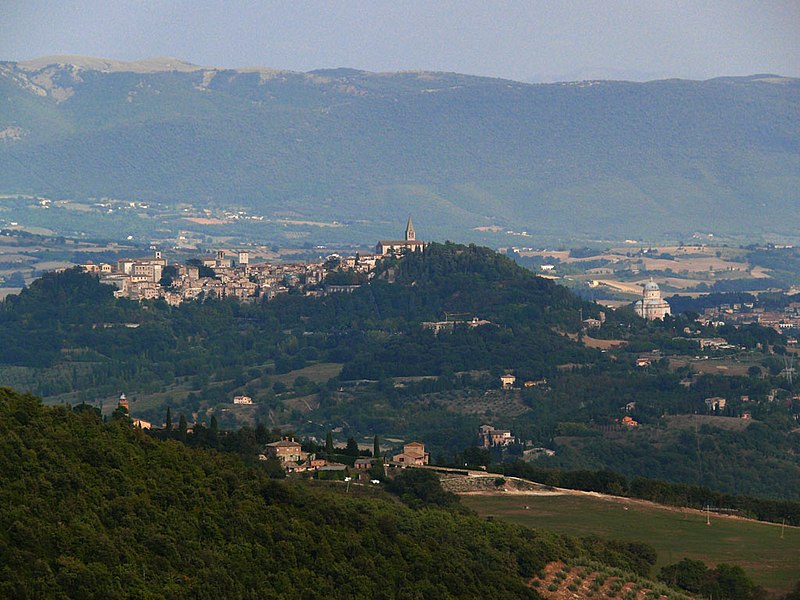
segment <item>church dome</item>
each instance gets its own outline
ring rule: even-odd
[[[646,291],[659,291],[659,287],[655,282],[651,281],[647,283],[646,283],[644,287],[645,292]]]

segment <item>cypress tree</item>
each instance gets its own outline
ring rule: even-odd
[[[378,458],[380,455],[380,448],[378,435],[377,434],[374,436],[373,445],[373,457]]]
[[[188,428],[188,424],[185,416],[182,412],[180,415],[178,427],[178,439],[181,441],[186,441]]]
[[[218,441],[218,423],[215,415],[212,415],[210,422],[209,440],[211,447],[217,447]]]
[[[255,433],[256,441],[260,444],[264,444],[268,442],[269,434],[265,425],[261,422],[257,422]]]
[[[165,428],[168,433],[171,432],[172,428],[172,418],[171,411],[170,407],[167,407],[166,416],[166,421]]]

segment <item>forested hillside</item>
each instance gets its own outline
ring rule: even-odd
[[[72,362],[72,382],[62,381],[64,387],[36,389],[44,395],[80,390],[100,383],[147,388],[147,382],[165,383],[174,378],[202,373],[225,375],[274,362],[274,372],[286,372],[320,359],[349,363],[360,352],[370,355],[388,344],[433,344],[434,336],[420,328],[420,321],[444,319],[446,313],[482,317],[493,324],[465,334],[486,347],[457,359],[445,351],[442,357],[454,370],[510,366],[509,361],[529,360],[533,366],[554,360],[546,351],[561,353],[563,361],[596,355],[551,330],[555,327],[576,328],[579,308],[584,307],[587,315],[599,312],[599,307],[581,301],[566,289],[534,275],[484,247],[431,244],[424,254],[386,262],[373,282],[351,294],[334,294],[317,299],[290,295],[256,305],[234,301],[188,302],[174,308],[160,302],[142,305],[125,299],[114,300],[111,287],[100,284],[96,277],[75,269],[45,275],[17,296],[10,296],[0,307],[0,364],[28,367],[52,367]],[[417,374],[441,374],[445,364],[410,347],[404,349]],[[508,355],[508,340],[543,346],[526,357]],[[404,368],[401,363],[380,360],[381,369]],[[446,337],[441,344],[453,345]]]
[[[162,425],[168,408],[176,421],[181,413],[189,422],[208,426],[213,417],[221,429],[262,426],[288,429],[319,442],[336,429],[339,444],[351,437],[370,444],[374,437],[424,440],[435,462],[476,465],[524,458],[564,470],[610,468],[630,478],[641,476],[705,487],[731,494],[790,499],[800,494],[799,386],[781,371],[788,352],[784,337],[771,328],[700,325],[684,314],[649,323],[624,310],[605,310],[602,326],[587,333],[580,326],[580,316],[599,319],[602,308],[482,247],[433,243],[423,252],[381,262],[370,281],[351,292],[312,297],[288,294],[260,304],[207,300],[172,307],[157,301],[138,303],[117,298],[93,276],[76,270],[49,274],[0,305],[0,384],[42,395],[47,403],[89,403],[110,415],[122,391],[129,397],[132,416]],[[699,339],[724,335],[736,348],[709,352],[724,370],[695,372],[674,357],[696,354]],[[519,443],[476,453],[477,428],[484,423],[512,430]],[[446,319],[460,321],[438,335],[422,323]],[[233,397],[242,394],[252,397],[252,406],[233,406]],[[708,408],[708,398],[726,398],[725,408]],[[501,389],[501,374],[517,378],[510,389]],[[619,345],[607,351],[592,346],[612,340]],[[621,425],[626,416],[634,425]]]
[[[266,213],[350,223],[368,221],[389,235],[391,224],[414,212],[438,240],[456,233],[462,240],[473,227],[490,226],[553,235],[672,236],[707,230],[726,233],[793,232],[800,223],[794,208],[800,183],[800,85],[797,80],[772,76],[715,79],[710,81],[590,82],[539,85],[445,73],[372,73],[345,69],[298,73],[265,70],[227,71],[177,64],[153,68],[65,60],[63,64],[0,62],[0,191],[79,199],[108,197],[132,200],[197,203],[203,206],[243,206]]]
[[[592,559],[646,576],[654,559],[652,549],[642,544],[608,543],[595,538],[579,541],[472,516],[457,508],[445,509],[424,502],[414,511],[381,491],[293,482],[270,481],[261,469],[247,467],[235,457],[189,449],[176,441],[157,442],[122,420],[104,424],[94,410],[84,406],[43,408],[37,399],[0,388],[0,574],[0,594],[5,598],[312,598],[472,598],[499,594],[516,598],[541,597],[525,583],[552,560]]]

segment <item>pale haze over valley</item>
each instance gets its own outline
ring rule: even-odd
[[[4,221],[79,236],[98,232],[139,241],[153,239],[155,227],[168,237],[179,236],[182,221],[169,212],[180,202],[210,213],[223,224],[195,223],[200,232],[317,244],[349,242],[367,244],[394,234],[411,213],[429,238],[474,241],[495,246],[629,239],[679,242],[701,233],[734,242],[792,240],[800,221],[795,209],[800,181],[797,127],[800,116],[800,42],[796,33],[800,12],[797,2],[499,2],[303,2],[82,2],[65,4],[41,0],[0,4],[0,20],[9,32],[0,41],[0,194],[21,195],[6,207]],[[101,198],[149,203],[172,223],[124,219],[92,203]],[[47,218],[29,200],[35,196],[90,204],[80,219]]]

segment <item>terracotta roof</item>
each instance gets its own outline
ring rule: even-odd
[[[424,245],[424,242],[417,240],[382,240],[377,243],[383,245]]]
[[[302,445],[297,442],[288,440],[281,440],[267,444],[267,446],[272,447],[298,447]]]

